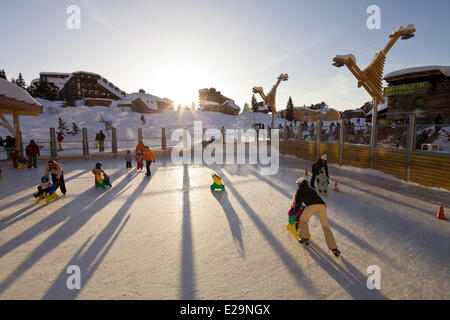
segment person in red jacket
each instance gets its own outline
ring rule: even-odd
[[[59,132],[57,136],[58,146],[58,151],[63,151],[62,146],[62,141],[64,140],[64,136],[62,132]]]
[[[30,170],[32,165],[35,168],[37,168],[37,157],[40,156],[40,151],[39,146],[33,141],[35,140],[31,140],[29,144],[26,148],[26,150],[25,148],[26,154],[29,160],[28,163],[28,167]]]

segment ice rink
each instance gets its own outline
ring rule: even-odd
[[[450,213],[450,192],[403,183],[399,180],[368,174],[366,170],[330,167],[331,182],[338,181],[341,192],[334,192],[331,184],[325,201],[328,207],[328,219],[343,257],[337,260],[327,248],[321,227],[315,215],[310,222],[312,245],[305,250],[285,229],[287,214],[296,187],[295,180],[304,175],[305,167],[311,172],[311,162],[282,156],[278,175],[262,177],[257,166],[243,165],[173,165],[169,158],[159,159],[152,166],[152,178],[136,172],[134,161],[132,171],[125,170],[125,160],[103,160],[104,170],[110,175],[113,186],[109,191],[94,189],[91,170],[96,161],[62,161],[68,193],[53,203],[36,205],[32,196],[44,172],[44,162],[39,162],[39,169],[11,169],[8,162],[1,165],[4,178],[0,183],[0,299],[450,299],[450,222],[434,218],[441,204],[449,217]],[[66,283],[68,265],[78,265],[81,271],[81,289],[68,290]],[[367,267],[377,265],[381,271],[381,290],[369,290],[366,284],[368,276]],[[211,170],[222,175],[227,192],[211,193]]]

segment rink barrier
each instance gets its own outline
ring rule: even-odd
[[[426,154],[425,153],[413,152],[411,159],[410,175],[409,180],[423,185],[444,188],[450,190],[450,155]]]

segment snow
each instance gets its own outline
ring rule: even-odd
[[[385,75],[384,79],[386,79],[397,76],[413,73],[426,72],[426,71],[439,70],[444,76],[449,77],[450,77],[450,66],[432,65],[430,66],[422,66],[410,68],[403,69],[392,72],[386,75]]]
[[[47,81],[50,83],[54,84],[58,89],[59,91],[63,89],[65,85],[72,77],[72,75],[69,75],[69,76],[65,78],[47,77]]]
[[[152,178],[148,179],[134,169],[126,172],[124,159],[102,159],[104,168],[111,177],[113,187],[108,191],[94,189],[91,170],[97,160],[62,162],[68,191],[66,196],[49,205],[35,205],[31,193],[35,191],[43,171],[42,161],[37,170],[15,170],[2,165],[4,179],[0,183],[9,185],[0,189],[0,299],[302,299],[449,299],[450,223],[434,218],[441,204],[447,216],[450,208],[449,192],[401,183],[355,170],[330,167],[331,183],[338,180],[340,192],[331,191],[326,199],[329,223],[342,254],[341,260],[335,259],[326,247],[321,227],[316,216],[309,221],[312,243],[309,249],[302,248],[285,229],[287,214],[295,188],[295,181],[313,163],[281,156],[279,173],[273,176],[261,176],[257,167],[250,165],[174,165],[169,159],[159,158],[152,166]],[[66,267],[77,264],[81,271],[81,290],[68,290]],[[377,265],[381,271],[381,290],[370,290],[366,287],[367,267]],[[222,176],[226,193],[212,193],[209,189],[211,170]]]
[[[157,103],[158,99],[159,101],[163,100],[159,98],[149,94],[139,93],[132,93],[126,95],[129,100],[133,101],[137,99],[140,99],[148,108],[153,110],[157,110]]]
[[[4,96],[4,97],[24,102],[30,104],[38,106],[42,105],[34,99],[27,91],[12,83],[4,79],[0,78],[0,96]]]

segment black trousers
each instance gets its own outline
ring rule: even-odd
[[[146,171],[147,169],[146,175],[151,175],[150,166],[152,162],[152,160],[148,161],[146,161]]]
[[[37,155],[33,155],[35,156],[29,156],[28,163],[28,167],[31,168],[31,166],[37,167]]]
[[[315,182],[317,175],[317,173],[313,173],[312,176],[310,183],[310,185],[314,190],[315,188]]]
[[[65,195],[67,191],[66,188],[63,174],[62,173],[58,182],[56,174],[52,174],[52,183],[55,184],[55,183],[59,185],[58,186],[63,194]]]
[[[132,166],[131,161],[126,161],[126,168],[132,168]]]

